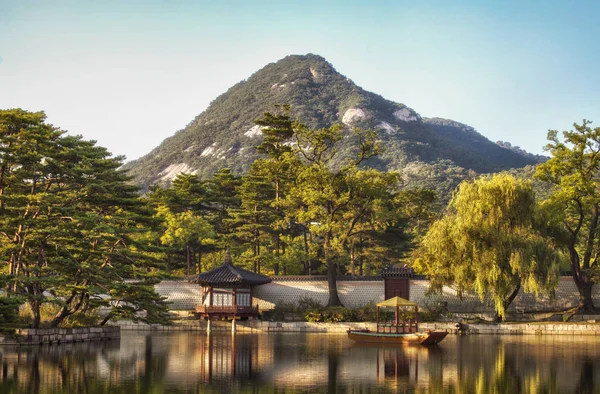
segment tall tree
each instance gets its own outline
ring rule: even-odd
[[[279,258],[285,246],[282,242],[282,236],[288,235],[290,228],[286,220],[282,207],[282,201],[290,187],[291,181],[295,176],[295,171],[299,164],[298,159],[291,146],[291,140],[295,133],[294,128],[295,123],[289,117],[290,106],[277,106],[277,112],[273,114],[269,112],[263,114],[263,116],[254,122],[261,127],[261,131],[263,135],[263,140],[256,148],[257,152],[264,154],[268,157],[258,159],[251,165],[251,172],[259,173],[272,183],[274,193],[269,204],[272,221],[270,230],[273,240],[274,256],[274,274],[279,276]]]
[[[250,251],[244,254],[246,257],[249,253],[254,272],[260,273],[262,266],[262,257],[271,237],[270,231],[273,220],[271,205],[273,190],[271,182],[260,173],[256,173],[251,169],[250,173],[243,177],[242,183],[239,189],[241,201],[241,207],[238,209],[232,209],[228,211],[230,218],[224,221],[233,229],[231,236],[232,240],[236,243],[250,246]]]
[[[190,210],[178,213],[172,213],[168,207],[163,205],[158,207],[157,212],[158,217],[162,218],[166,227],[164,233],[161,238],[163,244],[185,248],[186,262],[186,269],[187,275],[196,274],[196,264],[193,258],[193,249],[200,249],[203,243],[214,238],[214,232],[212,226],[203,218]],[[197,270],[202,270],[199,265]],[[197,264],[200,265],[200,260]]]
[[[346,258],[349,241],[355,235],[360,223],[368,217],[379,198],[394,186],[397,179],[395,175],[381,173],[375,170],[361,170],[359,164],[378,153],[376,134],[371,131],[355,129],[353,135],[356,139],[358,148],[356,157],[350,160],[340,169],[336,171],[329,168],[328,164],[336,153],[336,144],[341,140],[343,128],[338,125],[313,131],[304,125],[296,123],[296,137],[298,153],[307,162],[298,170],[296,180],[290,191],[287,203],[289,218],[308,227],[311,233],[322,239],[323,254],[327,268],[329,295],[328,306],[342,305],[337,290],[337,277],[340,262]]]
[[[129,296],[127,303],[133,311],[146,311],[148,320],[166,318],[166,307],[152,287],[160,271],[160,264],[145,255],[143,245],[137,245],[137,235],[148,226],[148,213],[135,188],[128,184],[129,179],[119,168],[122,164],[122,158],[113,158],[106,150],[78,137],[63,136],[63,132],[45,123],[45,114],[16,110],[0,110],[0,238],[0,260],[4,265],[2,278],[10,295],[22,296],[30,305],[34,316],[33,327],[39,326],[41,317],[41,305],[48,302],[60,305],[60,310],[50,324],[56,326],[69,316],[88,308],[102,305],[111,308],[121,295],[114,292],[115,286],[128,289]],[[134,278],[135,284],[123,281]]]
[[[592,297],[592,288],[598,275],[598,258],[600,254],[599,230],[600,178],[600,127],[592,128],[590,121],[584,120],[581,124],[574,123],[574,129],[562,132],[563,142],[559,138],[557,130],[548,131],[548,143],[545,148],[552,155],[548,161],[538,166],[536,173],[537,178],[554,185],[554,190],[545,203],[553,207],[560,218],[563,230],[558,238],[566,247],[569,256],[572,276],[580,294],[580,308],[588,312],[595,309]]]
[[[497,175],[490,178],[480,178],[472,182],[464,181],[449,204],[447,215],[433,224],[422,241],[415,263],[415,269],[429,277],[432,289],[439,291],[443,285],[455,285],[460,293],[471,290],[476,291],[480,298],[490,297],[495,306],[497,321],[503,318],[506,310],[521,288],[528,292],[552,292],[557,283],[559,255],[549,235],[548,220],[537,207],[533,190],[529,182],[519,181],[508,175]]]

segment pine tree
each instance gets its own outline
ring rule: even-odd
[[[144,291],[132,291],[128,303],[139,311],[145,310],[149,319],[166,319],[166,307],[151,287],[161,266],[136,246],[136,240],[149,216],[142,201],[138,198],[137,189],[128,184],[129,178],[119,169],[123,158],[111,157],[107,150],[79,137],[64,136],[63,132],[45,123],[45,114],[16,110],[0,110],[0,237],[0,260],[7,266],[3,280],[9,295],[23,297],[30,305],[34,316],[33,327],[39,327],[41,320],[40,308],[43,303],[50,302],[60,305],[60,310],[50,324],[57,327],[67,316],[101,305],[110,307],[119,294],[113,294],[114,286],[129,287],[125,279],[136,280],[135,287]],[[136,301],[145,303],[148,310]]]

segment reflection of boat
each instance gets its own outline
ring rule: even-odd
[[[377,304],[377,332],[366,329],[362,330],[355,330],[349,329],[347,332],[349,338],[357,342],[374,343],[395,343],[410,344],[435,345],[442,341],[447,335],[447,331],[432,331],[418,332],[418,305],[414,303],[399,297],[394,297]],[[389,322],[384,312],[380,311],[380,308],[389,308],[394,307],[394,320]]]
[[[348,337],[356,342],[375,343],[403,343],[410,344],[435,345],[443,340],[448,333],[445,331],[433,331],[409,333],[387,333],[373,332],[369,330],[348,330]]]

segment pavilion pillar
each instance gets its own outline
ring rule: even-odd
[[[209,299],[209,306],[213,306],[213,286],[210,286],[209,291],[210,292]]]
[[[210,334],[211,332],[211,322],[210,315],[207,320],[207,324],[206,329],[207,334]]]

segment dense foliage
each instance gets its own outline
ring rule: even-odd
[[[231,246],[238,264],[263,274],[294,274],[327,273],[329,280],[330,306],[339,305],[336,283],[337,275],[370,273],[400,258],[411,248],[411,238],[423,234],[423,226],[434,217],[435,197],[431,191],[416,189],[401,190],[398,175],[361,167],[362,163],[380,152],[375,132],[355,128],[352,136],[357,142],[353,155],[337,169],[329,165],[337,157],[339,144],[343,137],[342,128],[338,124],[328,128],[313,129],[289,117],[289,108],[281,107],[274,113],[266,113],[258,120],[265,137],[257,149],[266,155],[254,161],[246,175],[238,178],[226,169],[203,181],[194,175],[179,174],[168,189],[155,186],[148,199],[163,219],[160,238],[170,249],[166,257],[172,271],[182,269],[188,274],[212,268],[225,244]],[[225,179],[230,188],[219,187]]]
[[[310,129],[318,129],[341,123],[348,109],[361,110],[363,115],[347,120],[341,132],[345,138],[339,144],[337,157],[332,160],[331,167],[339,167],[351,157],[357,140],[350,137],[355,126],[374,130],[385,149],[381,154],[366,161],[364,165],[380,170],[399,172],[407,187],[432,188],[447,202],[452,191],[462,180],[471,179],[478,173],[492,172],[537,163],[536,159],[522,155],[494,144],[467,125],[439,118],[421,118],[413,111],[402,104],[396,103],[364,90],[339,73],[324,59],[315,55],[289,56],[258,71],[246,80],[239,83],[217,98],[185,128],[166,140],[146,156],[126,165],[137,184],[146,190],[154,183],[166,184],[173,178],[172,169],[183,168],[189,173],[193,171],[203,179],[207,179],[222,168],[229,168],[238,175],[247,173],[257,158],[268,152],[257,148],[264,137],[254,122],[265,111],[271,111],[277,103],[289,105],[291,118],[301,119]],[[399,111],[408,115],[407,119],[393,115]]]
[[[480,178],[472,182],[465,182],[460,185],[449,206],[447,214],[432,225],[421,243],[415,268],[429,277],[434,291],[440,291],[443,285],[455,285],[459,293],[470,290],[476,292],[481,299],[490,298],[500,319],[521,288],[526,292],[551,293],[557,284],[559,253],[550,236],[553,231],[552,222],[545,211],[537,206],[534,193],[530,183],[505,175],[497,175],[490,178]]]
[[[152,288],[161,266],[151,256],[147,244],[139,242],[146,227],[152,225],[152,215],[138,195],[138,189],[128,184],[129,179],[121,169],[121,158],[113,158],[105,149],[79,137],[67,136],[60,130],[46,123],[43,111],[34,113],[16,109],[0,111],[0,278],[9,297],[17,297],[29,304],[33,317],[33,328],[41,324],[41,306],[51,302],[59,307],[48,325],[57,326],[71,315],[102,307],[106,310],[104,322],[113,317],[141,318],[150,321],[165,321],[166,307]]]
[[[545,149],[551,154],[551,159],[537,167],[536,177],[551,184],[554,188],[545,203],[561,223],[561,232],[557,234],[557,241],[567,249],[570,261],[572,275],[580,294],[581,303],[580,307],[587,311],[593,311],[592,288],[598,277],[598,257],[600,253],[599,235],[600,199],[599,177],[600,173],[600,127],[592,128],[589,121],[584,120],[581,124],[574,124],[574,130],[562,132],[563,140],[559,140],[558,131],[550,130],[548,134],[549,143]]]

